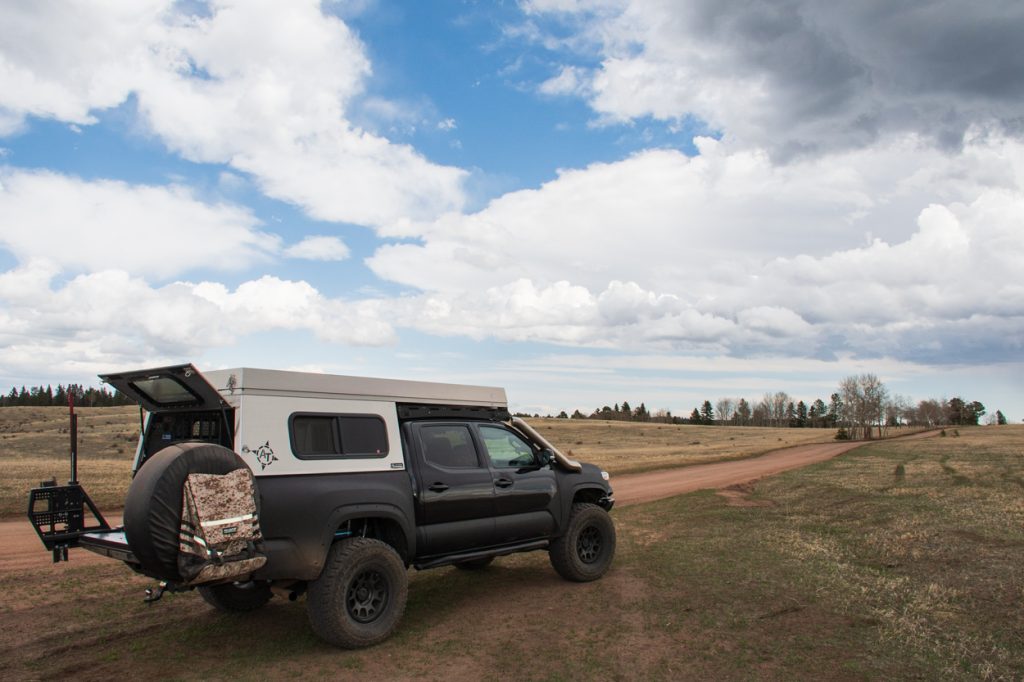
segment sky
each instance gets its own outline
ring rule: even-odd
[[[819,0],[562,0],[397,2],[385,0],[187,0],[0,2],[0,386],[97,382],[97,373],[191,361],[201,369],[247,366],[503,386],[514,409],[530,412],[590,411],[623,400],[685,416],[699,403],[783,391],[808,402],[830,396],[844,376],[871,372],[907,401],[958,396],[1024,420],[1024,103],[1024,5],[1016,0],[919,0],[836,3]]]

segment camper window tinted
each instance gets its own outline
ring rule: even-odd
[[[386,456],[389,451],[386,424],[379,416],[369,415],[293,414],[290,419],[290,435],[293,453],[300,459],[323,458],[369,458]]]
[[[200,402],[199,398],[184,385],[172,377],[164,376],[157,376],[130,382],[129,385],[157,405],[166,406],[188,404],[195,404]]]

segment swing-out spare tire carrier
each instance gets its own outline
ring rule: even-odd
[[[246,466],[243,460],[234,452],[222,446],[205,442],[184,442],[167,447],[148,459],[132,481],[126,497],[123,521],[128,546],[144,574],[171,582],[178,582],[182,580],[178,570],[179,539],[182,508],[182,491],[186,478],[192,473],[226,474]]]

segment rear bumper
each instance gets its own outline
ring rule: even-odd
[[[100,555],[132,564],[138,564],[138,561],[129,548],[124,529],[114,529],[102,531],[88,532],[81,535],[77,545]]]

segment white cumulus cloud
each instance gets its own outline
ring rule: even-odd
[[[450,215],[415,228],[422,242],[384,246],[367,262],[381,277],[423,290],[424,295],[404,300],[411,308],[401,323],[435,333],[618,348],[650,347],[683,351],[745,354],[774,353],[821,356],[856,353],[933,361],[971,355],[1006,359],[1018,350],[1024,334],[1024,296],[1017,273],[1024,259],[1024,144],[1014,139],[980,134],[966,138],[961,153],[941,152],[912,135],[872,149],[844,151],[775,165],[766,153],[712,140],[699,140],[700,156],[691,158],[669,150],[646,151],[625,160],[565,171],[541,188],[508,193],[474,215]]]
[[[370,68],[363,44],[341,19],[324,14],[315,0],[288,2],[218,0],[196,6],[203,14],[186,13],[190,5],[164,0],[141,2],[6,3],[0,9],[0,23],[6,27],[0,36],[0,135],[15,131],[25,116],[46,117],[81,125],[95,123],[97,112],[119,105],[133,94],[144,123],[171,149],[191,161],[226,164],[251,175],[265,194],[296,204],[317,219],[374,225],[428,218],[463,205],[463,170],[433,164],[407,145],[396,144],[351,122],[348,108],[361,93]]]
[[[283,253],[289,257],[309,260],[330,261],[339,261],[347,259],[350,255],[350,251],[346,244],[338,237],[318,235],[316,236],[308,236],[301,241],[287,248]]]
[[[158,358],[178,361],[238,342],[248,335],[284,330],[301,330],[330,343],[376,346],[395,342],[395,332],[379,302],[355,301],[326,297],[307,282],[286,280],[270,276],[246,281],[231,289],[220,283],[178,281],[155,287],[144,279],[117,268],[82,274],[63,282],[58,279],[59,269],[51,262],[36,259],[0,275],[0,373],[7,375],[48,375],[56,366],[76,375],[106,371],[113,367],[152,362]]]
[[[108,180],[88,181],[47,171],[29,171],[0,168],[0,244],[23,262],[43,258],[73,271],[115,269],[160,280],[194,268],[241,270],[267,259],[279,250],[279,238],[260,230],[259,221],[245,207],[224,203],[211,204],[198,199],[187,187],[136,185]]]

